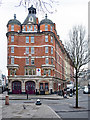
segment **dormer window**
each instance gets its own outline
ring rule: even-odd
[[[33,17],[31,15],[29,18],[29,22],[33,22]]]

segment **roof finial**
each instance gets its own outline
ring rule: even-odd
[[[16,14],[14,14],[14,19],[16,19]]]
[[[47,19],[47,14],[45,14],[45,19]]]

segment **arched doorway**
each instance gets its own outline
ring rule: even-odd
[[[35,82],[31,81],[27,81],[25,84],[25,89],[26,93],[31,94],[35,94]]]
[[[21,82],[19,81],[16,81],[12,82],[12,93],[15,94],[20,94],[21,92]]]

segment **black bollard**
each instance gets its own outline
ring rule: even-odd
[[[27,94],[27,100],[28,98],[28,92]]]

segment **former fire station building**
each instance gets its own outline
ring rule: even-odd
[[[55,93],[60,90],[66,87],[67,81],[67,80],[71,81],[74,73],[74,70],[72,62],[65,49],[62,43],[57,34],[56,27],[55,23],[48,19],[46,14],[45,19],[44,19],[39,22],[37,17],[36,16],[36,10],[32,5],[28,10],[28,14],[26,18],[22,24],[16,19],[16,15],[14,13],[14,19],[9,20],[7,26],[7,34],[6,32],[8,47],[7,49],[8,53],[7,57],[8,63],[7,67],[8,69],[8,79],[9,89],[10,89],[9,93],[20,94],[28,93],[29,94],[48,94]]]

